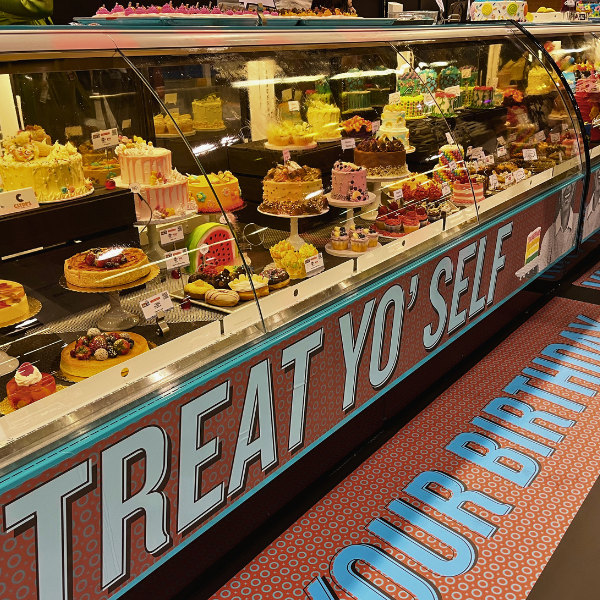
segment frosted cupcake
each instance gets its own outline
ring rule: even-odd
[[[349,237],[346,232],[345,228],[336,226],[331,233],[331,243],[334,250],[346,250],[348,247],[348,243]]]
[[[373,248],[377,246],[379,236],[379,232],[377,227],[374,223],[373,225],[371,225],[367,234],[368,246],[369,248]]]
[[[350,239],[352,251],[359,253],[363,253],[367,250],[368,242],[366,235],[363,233],[354,233]]]
[[[410,233],[419,229],[420,227],[419,220],[417,216],[416,212],[412,211],[406,214],[402,217],[403,223],[404,233]]]

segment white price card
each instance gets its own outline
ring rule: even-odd
[[[141,185],[138,183],[132,183],[129,186],[129,188],[133,194],[139,194],[141,191]]]
[[[506,147],[504,146],[500,146],[497,150],[497,155],[498,157],[502,157],[506,155],[507,153]]]
[[[203,255],[205,255],[207,254],[209,250],[209,247],[205,242],[198,247],[199,252]]]
[[[534,137],[536,141],[541,142],[545,141],[546,137],[546,135],[544,131],[540,131],[536,133]]]
[[[393,93],[389,94],[389,104],[397,104],[400,100],[401,96],[400,93],[396,92],[397,93]]]
[[[456,85],[458,86],[454,86],[448,87],[444,89],[444,93],[447,94],[456,96],[460,96],[460,86]]]
[[[562,151],[559,151],[559,163],[562,163],[563,161],[563,155]]]
[[[474,147],[470,146],[467,149],[466,156],[469,157],[471,156],[473,148]]]
[[[489,178],[489,188],[493,190],[497,188],[498,183],[498,179],[496,174],[494,173],[491,174]]]
[[[100,149],[116,146],[119,144],[118,131],[116,127],[111,129],[94,132],[91,135],[93,147],[95,150]]]
[[[569,128],[568,124],[566,123],[562,123],[562,130],[565,131]]]
[[[448,144],[454,144],[454,141],[450,132],[446,132],[446,137]]]
[[[291,159],[290,158],[290,152],[288,149],[284,149],[282,153],[283,154],[283,158],[284,164]]]
[[[472,71],[472,69],[470,68],[463,68],[461,71],[462,79],[466,79],[471,77]]]
[[[164,100],[165,104],[177,104],[177,93],[167,93],[169,94],[165,94]]]
[[[507,185],[512,185],[514,182],[515,184],[515,176],[511,173],[507,173],[506,176],[505,181]]]
[[[550,135],[550,139],[552,143],[558,143],[560,140],[560,134],[558,133],[551,133]]]
[[[305,259],[305,268],[307,276],[314,275],[324,270],[324,263],[322,253],[318,253],[317,255]]]
[[[160,244],[164,245],[178,241],[184,239],[183,225],[177,225],[175,226],[166,228],[160,231]]]
[[[457,165],[455,161],[453,160],[449,162],[449,166],[450,170],[455,171],[457,169]]]
[[[180,249],[165,253],[166,267],[168,271],[173,270],[179,268],[187,267],[190,263],[189,257],[187,249]]]
[[[444,182],[441,187],[442,195],[445,196],[449,195],[451,192],[451,190],[449,184]]]
[[[39,207],[39,205],[33,188],[26,188],[0,193],[0,215],[5,215],[14,213],[18,213],[34,209]]]
[[[486,165],[493,165],[495,161],[493,155],[487,155],[484,160]]]
[[[188,211],[196,211],[198,210],[198,206],[196,202],[193,198],[188,197],[187,208]]]
[[[376,133],[380,128],[380,121],[372,121],[372,133]]]
[[[517,169],[514,174],[516,182],[519,182],[525,179],[525,173],[523,168],[519,168],[521,169]]]
[[[500,136],[497,138],[498,144],[502,146],[506,144],[506,142],[503,136]]]
[[[156,295],[146,299],[140,302],[140,306],[146,319],[150,319],[154,317],[159,310],[167,311],[173,308],[173,304],[168,291],[165,290]]]
[[[396,201],[403,199],[403,191],[402,189],[398,189],[393,191],[393,199]]]
[[[482,147],[476,147],[472,149],[471,156],[472,158],[476,159],[483,155],[484,154],[483,149]]]
[[[293,101],[288,101],[288,108],[290,112],[296,112],[300,111],[300,105],[299,101],[291,100]]]
[[[424,95],[424,104],[427,106],[433,106],[435,103],[435,101],[432,94],[431,93],[427,93],[425,94]]]
[[[516,140],[516,134],[510,134],[507,141],[512,142]]]
[[[535,148],[531,149],[523,149],[523,156],[524,160],[529,161],[534,161],[538,159],[537,153]]]
[[[282,102],[290,101],[292,100],[293,92],[292,88],[289,88],[282,91]]]
[[[355,148],[356,144],[355,142],[355,138],[343,138],[341,141],[341,146],[343,150],[346,150]]]

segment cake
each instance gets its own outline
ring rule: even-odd
[[[6,326],[4,324],[12,323],[20,319],[25,319],[29,313],[29,307],[27,298],[23,286],[17,282],[6,280],[0,280],[0,327]]]
[[[310,214],[320,214],[326,206],[323,194],[323,187],[320,170],[306,166],[302,167],[294,161],[287,161],[286,165],[280,165],[269,170],[263,181],[263,201],[259,208],[263,212],[275,214],[299,215]]]
[[[461,87],[472,87],[477,84],[478,76],[479,72],[477,67],[471,65],[469,66],[464,66],[460,69],[461,71]]]
[[[527,96],[538,95],[544,95],[556,90],[556,89],[549,74],[543,66],[538,65],[533,67],[528,74],[526,93]]]
[[[473,103],[474,91],[474,86],[464,86],[466,87],[461,87],[460,92],[459,106],[466,108],[470,107]]]
[[[321,102],[328,104],[332,104],[332,94],[329,82],[326,77],[316,82],[315,86],[315,90],[309,95],[307,95],[307,100],[310,102],[314,101]]]
[[[411,69],[406,72],[402,73],[397,76],[397,91],[403,96],[412,96],[421,94],[425,91],[422,79],[419,76],[414,70]]]
[[[19,367],[15,373],[14,377],[8,381],[6,389],[8,400],[12,408],[16,410],[24,407],[56,392],[56,384],[55,379],[50,373],[41,373],[38,368],[28,362],[24,362]]]
[[[421,70],[418,74],[423,84],[423,92],[432,93],[436,91],[437,87],[438,74],[436,70],[432,68],[428,68]]]
[[[527,241],[525,257],[525,264],[527,264],[539,256],[541,227],[538,227],[529,234],[527,238]]]
[[[443,117],[455,116],[455,105],[457,96],[455,94],[437,91],[434,96],[435,101],[432,107],[432,116],[445,116]]]
[[[380,75],[372,75],[370,78],[370,85],[368,88],[370,92],[372,105],[377,106],[382,106],[387,103],[389,97],[391,86],[391,76],[390,69],[382,65],[374,67],[373,71],[383,73]]]
[[[63,146],[57,142],[53,146],[47,143],[48,139],[42,130],[25,130],[3,141],[3,154],[0,160],[0,176],[2,180],[2,191],[9,191],[27,188],[33,188],[39,203],[65,200],[83,195],[93,189],[92,183],[84,177],[82,157],[70,142]]]
[[[340,110],[335,105],[326,103],[319,101],[311,101],[306,113],[306,117],[309,125],[313,128],[316,140],[337,139],[341,137],[341,133],[339,124],[340,118]]]
[[[230,212],[243,207],[243,202],[238,180],[230,171],[221,172],[217,173],[210,173],[207,176],[225,212]],[[220,213],[221,209],[215,199],[206,177],[203,175],[196,176],[190,175],[188,178],[188,184],[189,198],[191,202],[196,202],[198,213]]]
[[[407,120],[423,118],[430,112],[430,107],[426,105],[424,101],[425,99],[422,94],[411,96],[402,96],[396,104],[391,104],[385,107],[392,111],[399,112],[404,112]]]
[[[168,218],[179,215],[185,215],[188,211],[188,180],[174,168],[167,178],[160,173],[152,172],[148,184],[141,185],[141,193],[135,195],[136,217],[138,221],[145,221]]]
[[[406,126],[405,113],[402,111],[393,110],[393,105],[387,105],[384,109],[381,116],[381,125],[376,135],[377,138],[396,139],[400,140],[407,149],[409,146],[409,131]]]
[[[469,182],[463,183],[457,181],[453,183],[451,201],[457,206],[467,206],[472,205],[477,202],[478,203],[484,200],[484,183],[473,179]]]
[[[361,202],[368,200],[367,184],[366,180],[367,176],[367,169],[348,162],[338,161],[334,165],[332,171],[332,188],[331,197],[333,200]]]
[[[64,262],[64,272],[66,280],[69,284],[83,288],[104,288],[124,285],[145,277],[150,271],[151,267],[147,257],[140,248],[114,247],[112,248],[95,248],[75,255]]]
[[[340,125],[342,136],[349,137],[371,137],[372,131],[372,121],[368,120],[356,115],[340,123]]]
[[[442,91],[449,87],[461,86],[462,75],[461,72],[457,67],[453,66],[448,66],[440,71],[439,80],[439,87]]]
[[[295,124],[288,121],[284,121],[279,123],[271,123],[267,130],[267,139],[268,143],[274,146],[285,148],[291,146],[308,146],[314,143],[315,133],[309,125],[304,122]]]
[[[473,89],[473,93],[471,105],[474,108],[493,108],[494,88],[490,86],[474,86]]]
[[[356,111],[362,111],[371,109],[371,99],[369,90],[365,90],[361,91],[354,91],[342,92],[341,96],[342,112],[344,113],[348,113]]]
[[[171,151],[165,148],[154,147],[151,142],[147,143],[135,135],[132,141],[127,138],[122,138],[120,145],[114,150],[118,158],[121,170],[121,180],[124,185],[135,183],[142,185],[149,184],[152,173],[170,174],[172,170],[171,157]]]
[[[148,342],[143,336],[133,333],[119,332],[101,333],[98,329],[92,328],[87,333],[65,347],[61,352],[60,371],[70,379],[77,381],[90,377],[141,354],[149,350]]]
[[[576,84],[575,98],[582,117],[585,123],[591,123],[592,119],[597,116],[600,105],[600,82],[595,75],[585,79],[579,79]]]
[[[192,104],[193,120],[193,128],[196,130],[219,130],[225,128],[222,112],[222,101],[217,95],[212,94],[207,97],[199,100],[194,100]]]
[[[355,148],[354,155],[354,163],[367,169],[369,176],[399,176],[408,175],[409,171],[406,165],[406,152],[403,144],[398,140],[391,140],[381,139],[379,140],[372,139],[363,141]]]
[[[166,133],[177,135],[179,135],[179,131],[177,129],[175,123],[178,126],[182,133],[190,133],[194,131],[192,118],[190,114],[185,114],[171,113],[171,116],[164,116],[164,124],[166,127]]]
[[[524,21],[527,14],[527,2],[521,1],[504,0],[500,1],[494,0],[495,1],[474,2],[471,4],[470,15],[472,21],[507,20]]]
[[[101,187],[105,186],[107,180],[116,177],[120,175],[120,167],[117,158],[110,158],[108,159],[102,159],[87,165],[84,164],[83,171],[85,178],[90,180],[93,185],[97,187]]]

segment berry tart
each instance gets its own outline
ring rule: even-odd
[[[56,383],[54,378],[51,374],[45,373],[41,373],[38,368],[27,362],[19,366],[14,376],[8,383],[6,388],[8,399],[13,409],[19,409],[56,392]]]

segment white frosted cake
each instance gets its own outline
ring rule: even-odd
[[[388,104],[384,109],[381,116],[381,124],[376,136],[378,138],[396,139],[402,141],[403,145],[407,148],[410,146],[409,141],[409,131],[406,126],[405,111],[397,110],[392,106]]]

